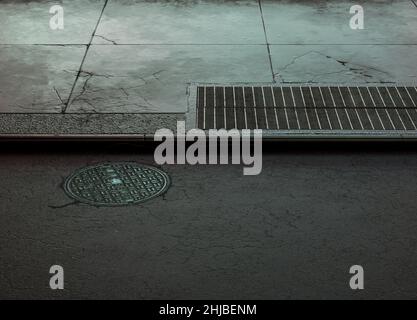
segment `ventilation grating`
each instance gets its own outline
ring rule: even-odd
[[[197,86],[197,104],[196,115],[197,127],[201,129],[258,129],[279,131],[308,132],[332,131],[341,133],[346,132],[404,132],[417,130],[417,88],[413,86],[223,86]]]

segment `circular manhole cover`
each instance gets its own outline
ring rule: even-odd
[[[120,206],[140,203],[161,195],[167,190],[170,184],[170,178],[166,173],[156,168],[140,164],[125,162],[127,163],[112,163],[86,167],[78,170],[75,173],[68,177],[65,183],[65,191],[70,197],[83,203],[87,203],[96,206]]]

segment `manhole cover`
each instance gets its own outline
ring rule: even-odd
[[[68,178],[65,183],[65,192],[72,198],[81,202],[97,206],[120,206],[140,203],[161,195],[168,189],[170,182],[169,176],[164,172],[156,168],[144,165],[133,163],[112,163],[86,167],[78,170]]]

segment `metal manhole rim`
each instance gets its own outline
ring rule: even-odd
[[[65,192],[69,197],[78,202],[89,205],[97,207],[121,207],[132,206],[142,204],[146,202],[162,195],[166,193],[171,185],[172,182],[170,176],[164,171],[157,167],[133,161],[123,161],[121,162],[106,162],[93,165],[93,164],[87,166],[82,168],[77,169],[65,179],[64,185],[63,187]],[[143,199],[128,203],[112,203],[100,202],[87,199],[79,196],[74,193],[69,186],[74,177],[80,174],[93,168],[98,168],[108,166],[114,166],[116,165],[134,165],[142,168],[146,168],[156,172],[160,174],[164,179],[164,183],[163,187],[154,194]]]

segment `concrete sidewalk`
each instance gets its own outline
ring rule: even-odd
[[[3,25],[0,34],[0,135],[50,134],[55,135],[88,134],[125,134],[136,135],[153,134],[157,128],[175,128],[176,121],[184,118],[188,108],[194,107],[188,100],[190,83],[336,83],[340,84],[389,83],[415,84],[417,75],[417,8],[411,0],[389,1],[367,1],[362,4],[365,11],[365,30],[351,30],[349,8],[358,1],[256,1],[252,0],[232,1],[193,1],[87,0],[63,1],[65,30],[51,30],[49,26],[50,8],[56,1],[7,1],[0,2],[0,19]]]

